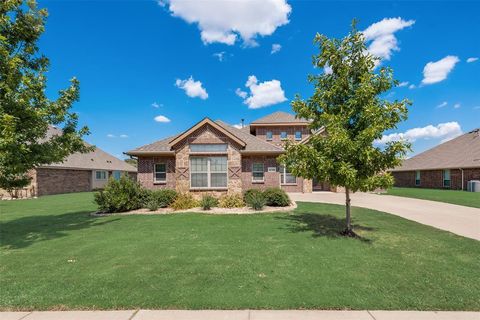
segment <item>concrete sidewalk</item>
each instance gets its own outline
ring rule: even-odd
[[[339,311],[329,310],[325,311],[321,310],[200,310],[196,311],[192,310],[123,310],[121,311],[51,311],[17,312],[0,312],[0,320],[119,320],[221,320],[312,320],[316,319],[323,320],[438,320],[480,320],[480,312],[453,312],[447,311],[443,312],[423,311]]]
[[[480,209],[440,202],[395,196],[356,192],[351,195],[351,206],[362,207],[389,213],[417,222],[473,239],[480,240]],[[313,193],[289,193],[289,196],[295,201],[327,203],[345,205],[345,193],[321,192],[315,192]]]

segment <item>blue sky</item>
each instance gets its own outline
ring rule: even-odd
[[[403,136],[412,140],[415,154],[459,134],[480,127],[480,59],[480,40],[479,2],[342,2],[270,0],[251,1],[228,6],[214,1],[195,1],[170,0],[165,2],[147,1],[40,1],[40,6],[48,8],[49,14],[46,30],[39,44],[41,51],[51,59],[47,94],[54,99],[58,90],[67,86],[70,78],[75,75],[81,83],[81,99],[73,108],[79,114],[81,123],[89,126],[91,133],[85,140],[121,158],[122,152],[176,133],[187,128],[205,116],[236,124],[243,118],[248,122],[278,110],[291,111],[290,102],[297,93],[307,98],[313,91],[306,79],[307,75],[319,71],[312,68],[310,57],[318,51],[311,42],[317,32],[332,37],[342,37],[348,33],[352,18],[359,19],[359,30],[369,30],[371,49],[383,57],[382,64],[393,67],[397,79],[406,84],[389,92],[390,99],[410,98],[413,102],[408,120],[386,136],[385,140]]]

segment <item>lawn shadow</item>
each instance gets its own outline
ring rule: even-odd
[[[118,220],[118,219],[105,221],[92,216],[89,211],[81,211],[77,212],[72,212],[59,215],[36,215],[24,217],[0,223],[0,248],[17,249],[27,247],[35,243],[67,236],[67,231],[77,230],[99,226]]]
[[[290,232],[296,233],[303,232],[313,232],[312,237],[344,238],[348,238],[341,233],[345,230],[346,221],[344,217],[341,219],[329,214],[301,213],[291,215],[278,217],[276,218],[288,221],[287,228]],[[360,231],[373,231],[374,228],[353,224],[353,230],[357,232]],[[357,239],[363,242],[370,243],[372,240],[357,234],[356,236],[351,238]]]

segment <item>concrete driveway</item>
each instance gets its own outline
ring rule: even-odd
[[[417,222],[473,239],[480,240],[480,209],[432,201],[401,197],[386,195],[380,195],[368,193],[355,193],[351,195],[351,202],[352,206],[368,208],[389,213]],[[313,193],[289,193],[292,200],[297,201],[327,203],[345,205],[345,193],[319,192]]]

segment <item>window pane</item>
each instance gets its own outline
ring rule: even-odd
[[[162,163],[163,164],[155,164],[155,172],[166,172],[166,164]]]
[[[264,179],[263,171],[262,173],[258,172],[254,172],[253,175],[252,179],[255,181],[263,181]]]
[[[264,170],[264,168],[263,163],[253,163],[253,171],[256,172],[263,172]]]
[[[210,168],[211,172],[226,172],[227,170],[227,157],[210,157]]]
[[[289,173],[288,172],[285,176],[285,183],[289,184],[293,184],[296,183],[296,177]]]
[[[226,152],[227,150],[227,144],[191,144],[190,147],[190,151],[195,152]]]
[[[164,171],[163,173],[157,172],[155,175],[155,180],[158,181],[165,181],[166,179],[166,174]]]
[[[211,187],[227,187],[227,173],[212,173],[211,176]]]
[[[295,134],[295,140],[301,140],[302,138],[302,132],[300,131],[296,131]]]
[[[445,170],[443,171],[444,173],[444,180],[450,180],[450,170]]]
[[[281,132],[280,136],[282,140],[283,139],[287,139],[287,133],[285,132]]]
[[[271,131],[267,131],[266,135],[266,139],[268,140],[272,140],[273,136],[272,132]]]
[[[207,172],[207,171],[208,165],[207,167],[208,162],[208,158],[206,157],[192,157],[190,158],[191,164],[191,168],[192,172]]]
[[[191,187],[208,187],[208,174],[206,173],[192,173],[191,176]]]

